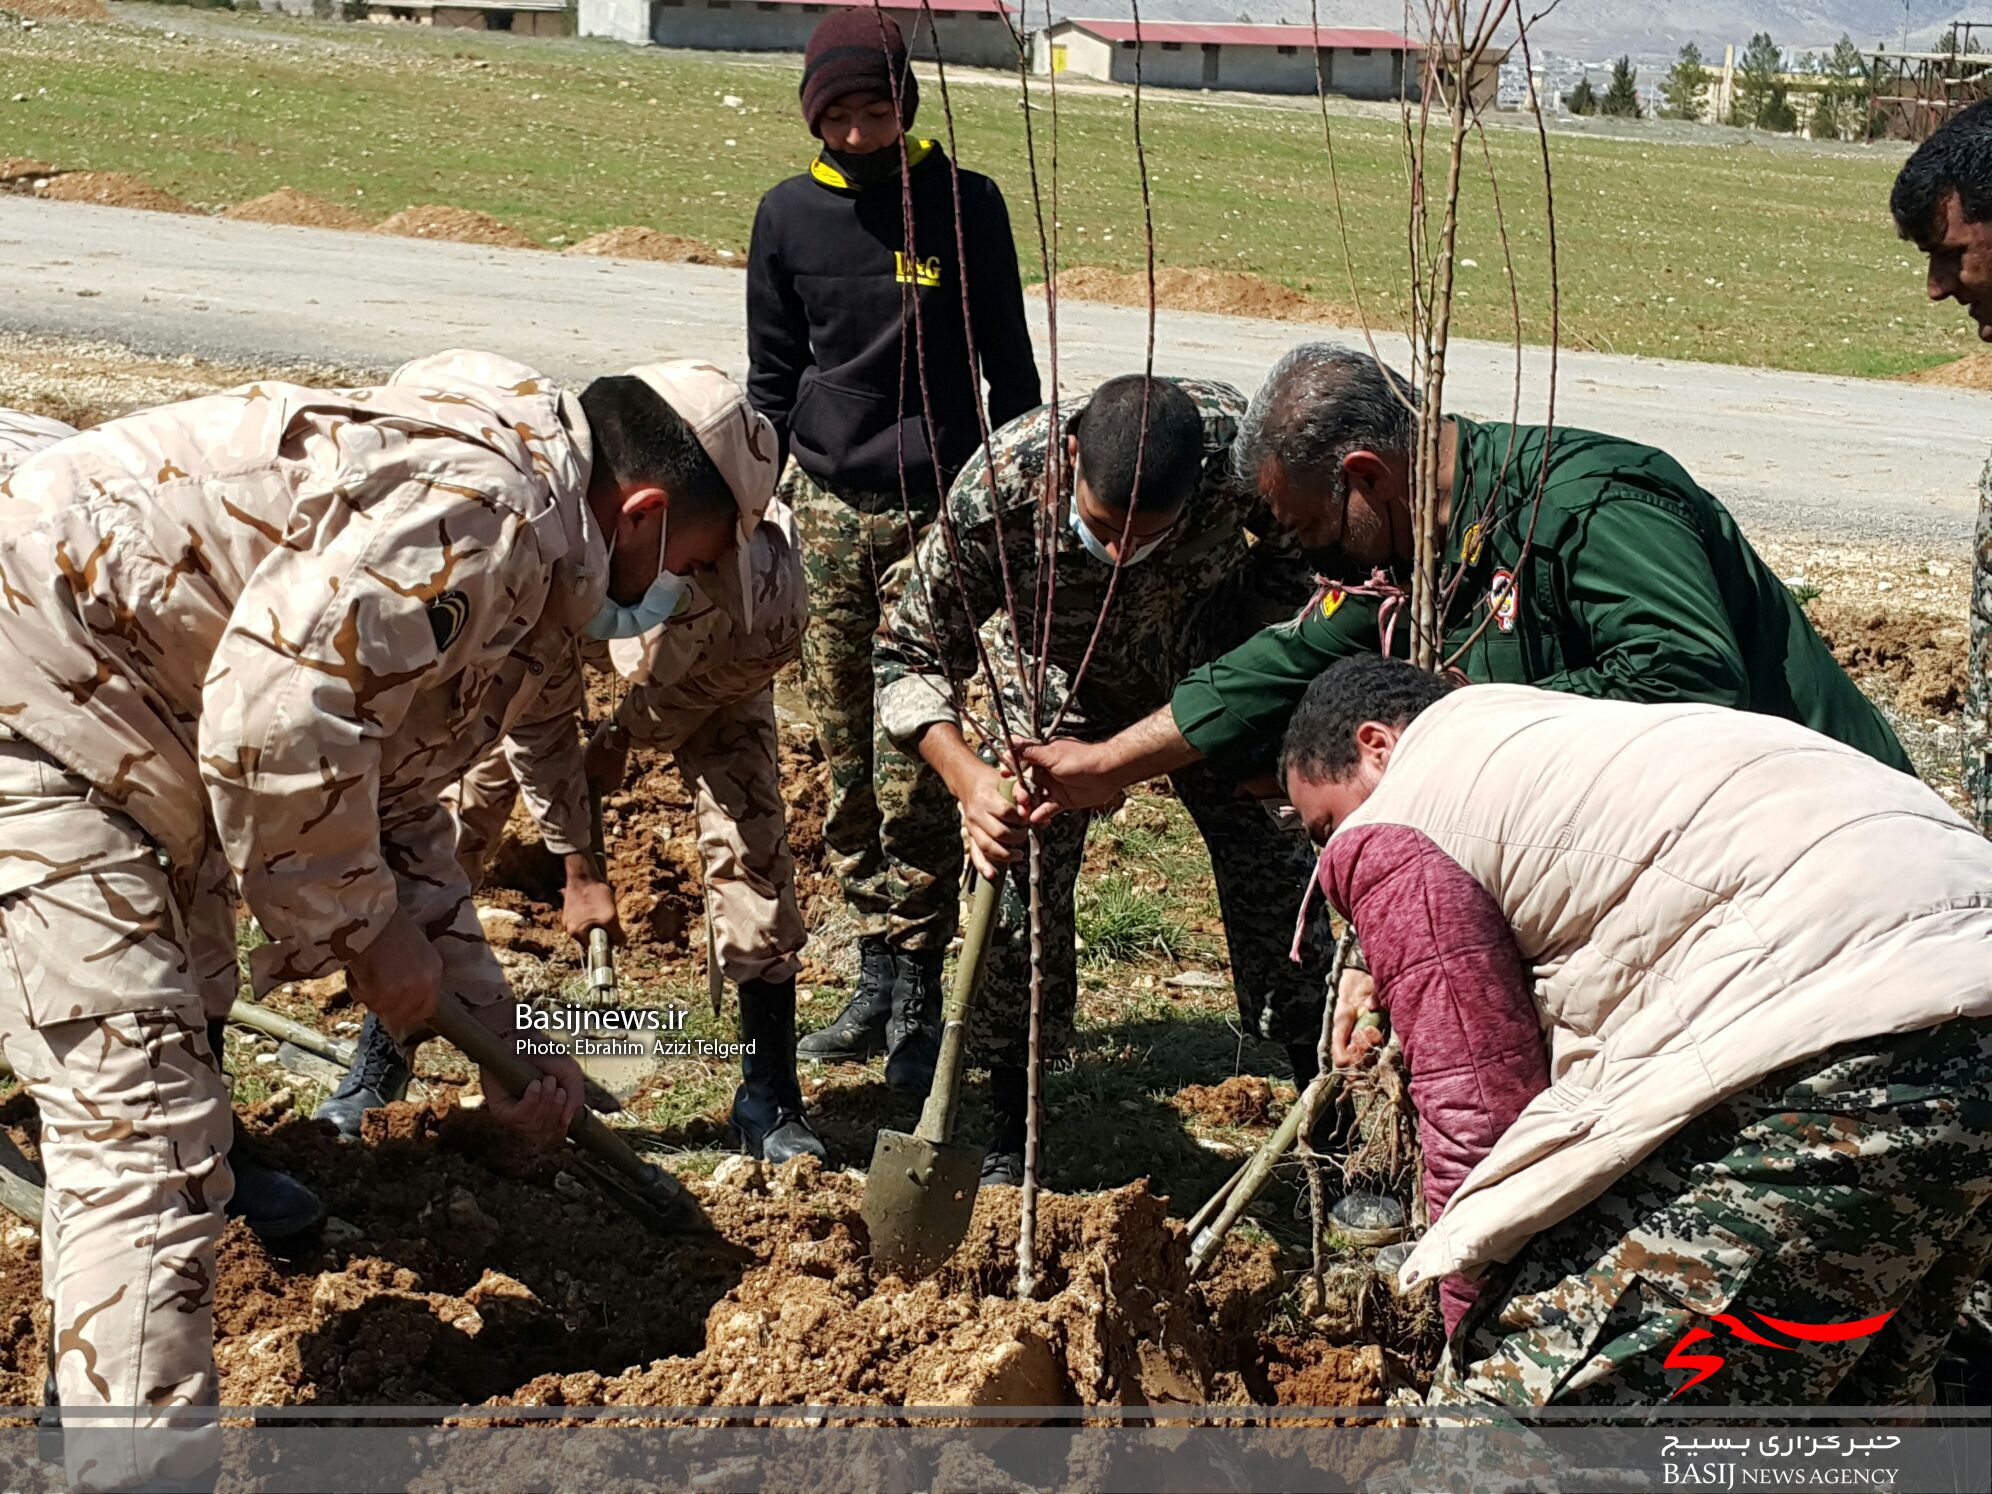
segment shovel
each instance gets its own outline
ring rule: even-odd
[[[589,1172],[605,1183],[612,1197],[629,1213],[652,1230],[671,1235],[710,1233],[713,1229],[695,1198],[666,1170],[641,1158],[584,1104],[570,1125],[567,1138],[588,1155]],[[454,996],[446,992],[437,995],[433,1021],[437,1030],[479,1066],[495,1075],[515,1096],[543,1075],[540,1069],[479,1023]]]
[[[967,1231],[979,1185],[983,1160],[982,1147],[953,1142],[965,1046],[965,1027],[993,924],[1001,883],[983,879],[975,888],[965,935],[943,1014],[944,1027],[933,1082],[914,1134],[880,1130],[860,1212],[868,1228],[875,1261],[908,1281],[928,1276],[953,1254]]]

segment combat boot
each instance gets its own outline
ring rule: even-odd
[[[943,950],[896,953],[887,1036],[886,1084],[892,1089],[924,1096],[931,1087],[939,1053],[941,1025]]]
[[[776,1165],[802,1153],[824,1159],[827,1152],[805,1117],[796,1067],[795,1019],[796,991],[793,977],[779,982],[758,980],[743,982],[739,988],[741,1036],[751,1047],[741,1055],[743,1082],[737,1087],[730,1118],[739,1133],[743,1153]]]
[[[1026,1070],[1020,1066],[993,1066],[990,1071],[990,1100],[993,1117],[993,1138],[982,1167],[981,1180],[984,1185],[1017,1186],[1023,1182],[1028,1109],[1028,1080]]]
[[[229,1218],[241,1218],[262,1241],[273,1244],[295,1239],[316,1229],[324,1217],[324,1207],[315,1193],[292,1176],[268,1164],[256,1153],[255,1144],[244,1132],[231,1107],[233,1133],[228,1159],[235,1185],[225,1212]],[[225,1018],[208,1022],[209,1043],[219,1066],[224,1052]]]
[[[895,965],[890,946],[883,937],[865,937],[859,942],[860,976],[857,987],[839,1014],[826,1026],[804,1037],[797,1046],[798,1057],[825,1062],[863,1062],[885,1051]]]
[[[332,1095],[313,1112],[313,1119],[329,1122],[343,1140],[358,1140],[365,1112],[404,1099],[412,1073],[398,1044],[376,1016],[368,1012],[360,1032],[352,1065]]]

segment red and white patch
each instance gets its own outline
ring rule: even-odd
[[[1490,580],[1488,599],[1496,626],[1503,632],[1512,632],[1517,617],[1519,600],[1512,573],[1506,570],[1497,570]]]

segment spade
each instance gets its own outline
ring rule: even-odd
[[[943,1013],[943,1032],[933,1081],[914,1134],[880,1130],[860,1210],[871,1238],[873,1258],[886,1269],[912,1281],[932,1273],[952,1255],[966,1234],[980,1180],[983,1150],[953,1141],[965,1052],[966,1023],[993,925],[1000,887],[997,881],[977,880],[966,931]]]

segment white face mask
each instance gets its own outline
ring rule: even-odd
[[[1100,541],[1082,517],[1075,497],[1069,508],[1069,524],[1074,534],[1088,554],[1105,565],[1112,566],[1115,561],[1106,544]],[[1165,530],[1124,555],[1120,563],[1123,568],[1137,564],[1151,556],[1168,537],[1171,531]]]
[[[665,623],[675,614],[687,591],[690,581],[663,568],[663,557],[668,524],[660,524],[659,570],[656,577],[636,604],[620,604],[606,596],[597,611],[583,629],[587,635],[598,640],[613,640],[640,636]],[[613,556],[614,542],[612,536],[609,548]]]

